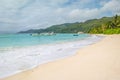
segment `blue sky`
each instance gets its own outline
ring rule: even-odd
[[[120,15],[120,4],[119,6],[120,0],[0,0],[0,33],[11,32],[17,32],[22,30],[35,29],[45,28],[50,26],[53,25],[57,24],[66,23],[79,22],[84,21],[89,19],[98,18],[105,16],[112,16],[116,14]]]

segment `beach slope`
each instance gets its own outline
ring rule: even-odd
[[[120,80],[120,35],[110,35],[108,36],[107,36],[102,40],[96,43],[83,48],[78,51],[76,55],[69,57],[64,59],[58,60],[41,65],[31,70],[26,71],[3,79],[1,80]]]

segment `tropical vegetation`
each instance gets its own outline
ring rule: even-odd
[[[22,31],[19,33],[39,33],[48,32],[63,33],[76,33],[81,32],[93,34],[119,34],[120,32],[120,16],[116,15],[112,17],[105,17],[98,19],[94,19],[88,20],[84,22],[68,23],[66,23],[58,25],[54,25],[45,29],[33,29],[26,31]]]

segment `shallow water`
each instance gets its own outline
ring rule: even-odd
[[[58,34],[50,36],[41,36],[43,35],[39,36],[32,36],[29,34],[4,34],[0,35],[0,47],[16,47],[31,46],[45,44],[55,43],[60,42],[66,41],[70,40],[68,41],[79,39],[83,39],[90,36],[91,35],[83,34],[82,34],[78,36],[72,36],[75,34]]]

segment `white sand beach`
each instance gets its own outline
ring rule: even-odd
[[[96,43],[83,48],[79,50],[78,51],[74,56],[51,62],[44,64],[41,65],[33,69],[23,72],[17,74],[0,80],[120,80],[120,35],[108,35],[107,37],[102,40]]]

